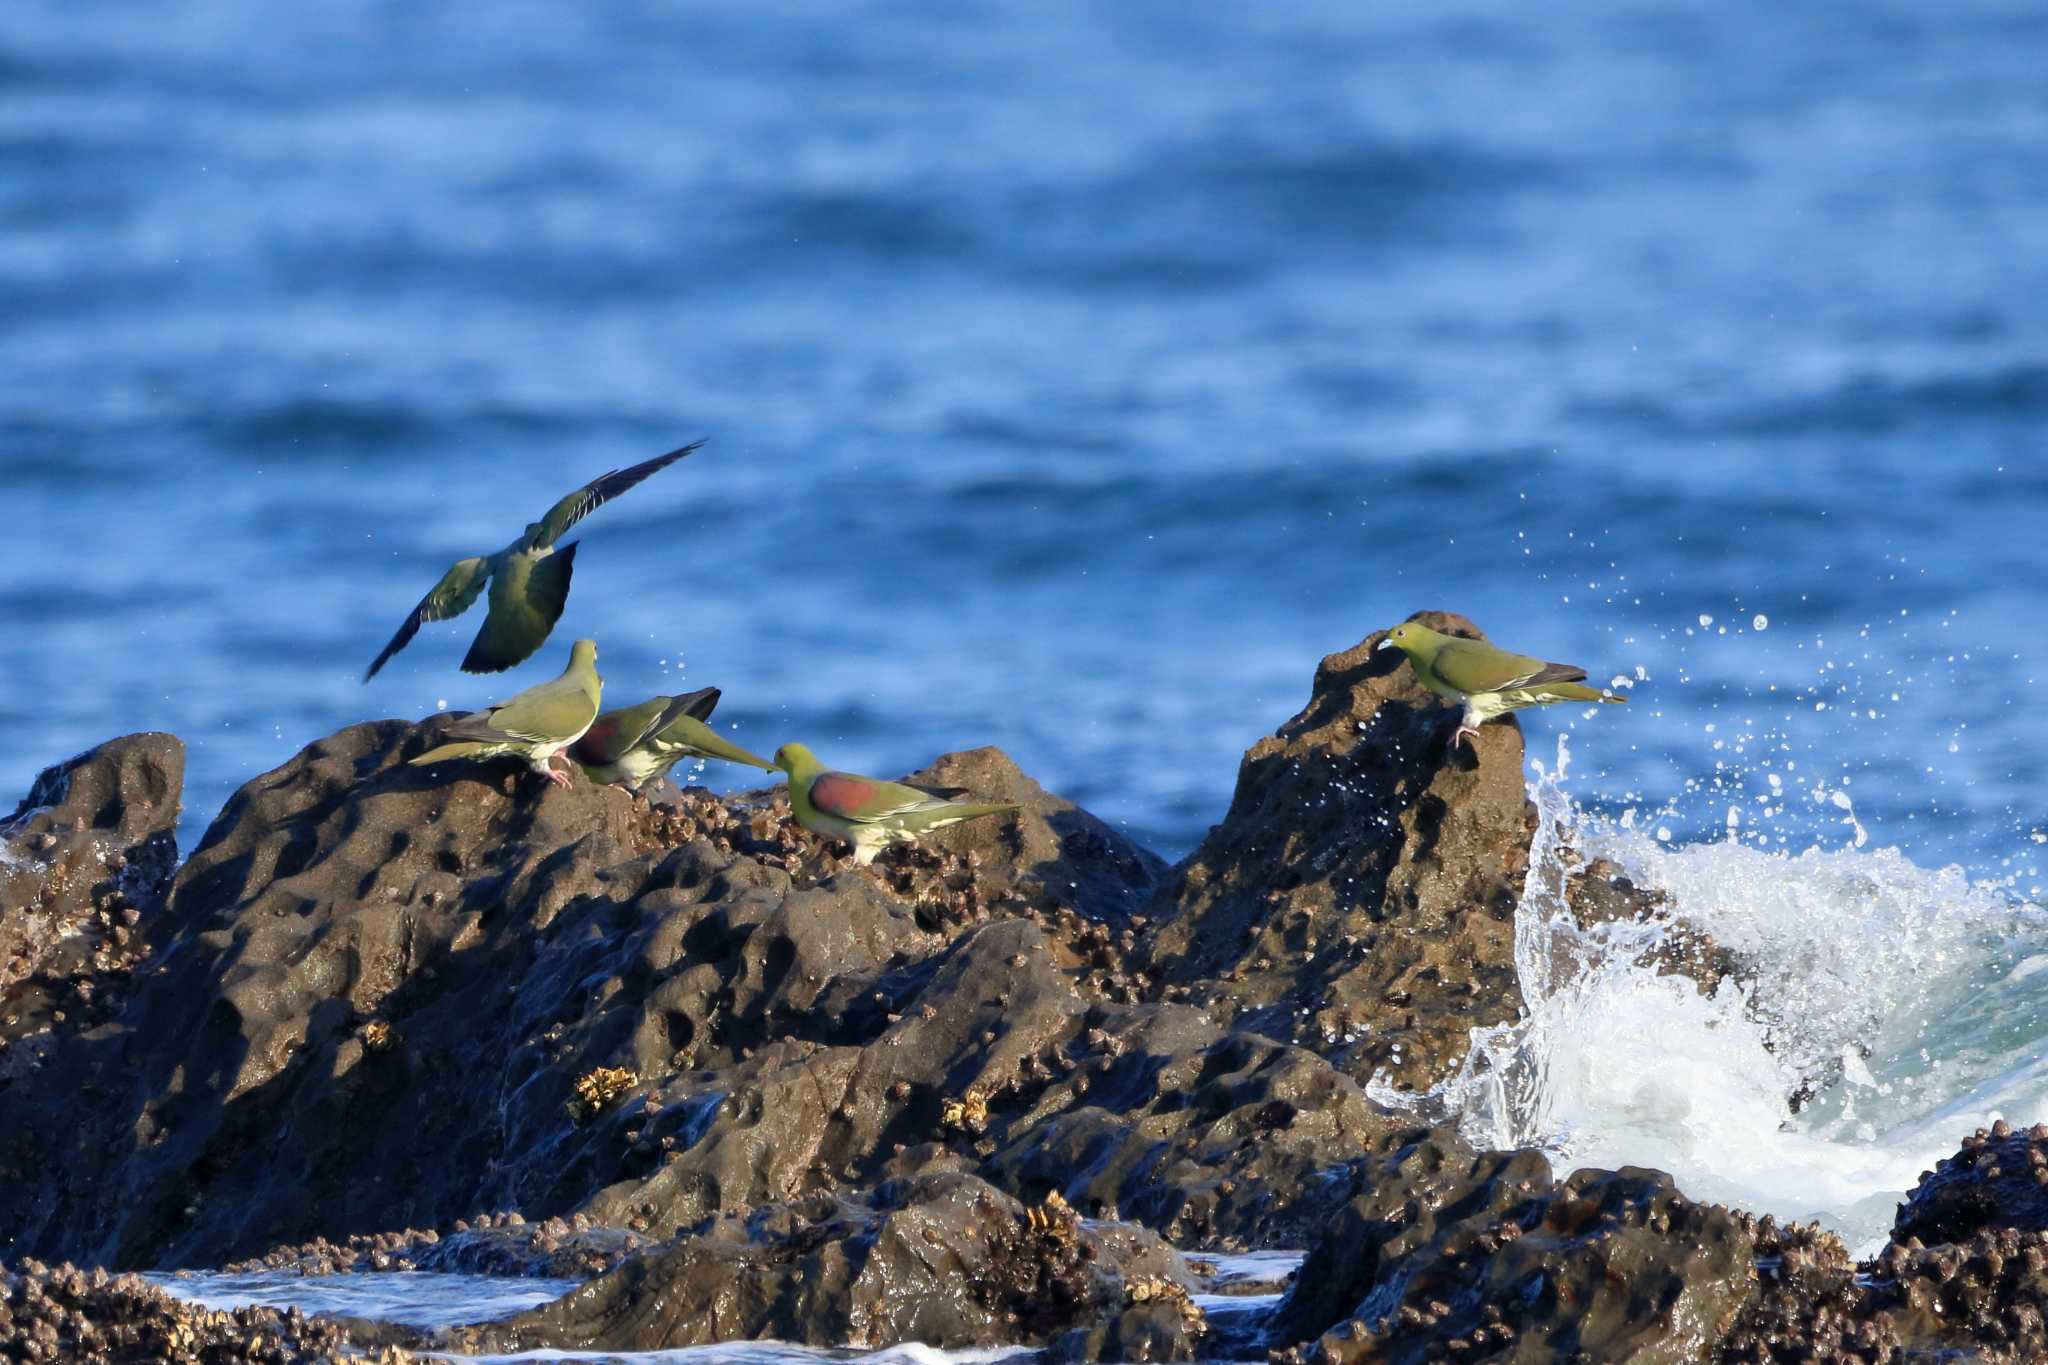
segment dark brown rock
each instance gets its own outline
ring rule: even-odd
[[[184,746],[169,734],[140,733],[113,740],[41,773],[13,814],[0,824],[0,1085],[38,1064],[55,1042],[51,1029],[74,1033],[100,1023],[120,1006],[131,972],[156,921],[177,856],[175,833],[184,767]]]
[[[1118,920],[1142,909],[1166,870],[1165,862],[1071,802],[1047,792],[998,749],[986,747],[947,755],[904,779],[915,785],[964,788],[977,800],[1011,801],[1022,807],[1016,815],[971,821],[934,833],[924,841],[932,847],[980,862],[982,884],[999,891],[1012,890],[1045,907],[1068,906],[1096,919]]]
[[[1747,1222],[1726,1210],[1687,1201],[1661,1173],[1641,1170],[1583,1171],[1552,1187],[1531,1154],[1467,1156],[1426,1143],[1371,1174],[1371,1189],[1341,1215],[1302,1273],[1280,1316],[1283,1336],[1296,1334],[1360,1289],[1342,1321],[1323,1330],[1304,1358],[1333,1365],[1361,1362],[1626,1360],[1644,1365],[1707,1365],[1730,1334],[1753,1294],[1755,1239]],[[1419,1178],[1403,1201],[1404,1174]]]
[[[453,1339],[464,1348],[646,1350],[765,1338],[824,1346],[880,1347],[911,1340],[945,1348],[1041,1341],[1122,1307],[1127,1273],[1114,1245],[1099,1238],[1059,1203],[1028,1209],[980,1180],[959,1174],[884,1183],[869,1200],[827,1195],[717,1218],[661,1249],[635,1257],[579,1291],[500,1325],[468,1331]],[[1155,1259],[1167,1255],[1156,1243],[1146,1249]]]
[[[1924,1174],[1897,1211],[1892,1237],[1899,1244],[1915,1238],[1926,1244],[1961,1242],[1983,1229],[2048,1230],[2048,1125],[2022,1131],[2001,1120],[1992,1130],[1981,1129],[1965,1139],[1958,1151]]]
[[[1225,1030],[1189,1006],[1162,1005],[1126,1010],[1099,1010],[1070,1052],[1076,1068],[1031,1097],[1023,1121],[1005,1126],[987,1172],[1024,1195],[1054,1189],[1092,1215],[1135,1219],[1185,1246],[1301,1246],[1347,1195],[1349,1163],[1414,1128],[1413,1120],[1389,1113],[1365,1097],[1356,1082],[1312,1052],[1255,1034]]]
[[[1512,716],[1481,728],[1475,751],[1445,749],[1456,712],[1421,686],[1398,651],[1377,651],[1380,633],[1321,662],[1307,707],[1246,753],[1227,818],[1161,885],[1150,912],[1160,922],[1145,947],[1152,972],[1221,1019],[1312,1047],[1361,1081],[1382,1070],[1402,1088],[1423,1089],[1454,1068],[1467,1052],[1470,1029],[1514,1018],[1521,1002],[1513,965],[1513,916],[1527,862],[1532,813],[1524,795],[1522,735]],[[1479,637],[1471,622],[1451,614],[1425,611],[1412,618],[1454,635]]]
[[[0,1142],[0,1233],[19,1248],[59,1248],[116,1265],[211,1264],[293,1242],[378,1236],[415,1222],[443,1228],[477,1207],[516,1207],[535,1219],[572,1215],[658,1237],[720,1212],[920,1171],[975,1170],[1042,1117],[1083,1104],[1077,1089],[1041,1097],[1075,1073],[1091,1001],[1076,986],[1088,969],[1047,932],[1125,913],[1115,900],[1144,885],[1153,861],[987,752],[941,761],[937,771],[989,781],[1028,804],[1019,852],[915,850],[857,869],[786,819],[786,807],[688,792],[658,808],[616,788],[544,786],[507,764],[404,765],[438,739],[438,721],[357,726],[318,743],[236,793],[178,876],[156,931],[154,965],[119,1019],[66,1051],[63,1084],[10,1095],[12,1122]],[[1354,1089],[1284,1079],[1322,1066],[1304,1055],[1272,1071],[1292,1110],[1348,1106],[1346,1122],[1300,1121],[1321,1143],[1296,1141],[1276,1156],[1294,1184],[1347,1153],[1365,1109]],[[1040,880],[1047,870],[1095,891],[1070,904]],[[948,1104],[975,1110],[972,1128],[947,1122]],[[1283,1183],[1256,1195],[1262,1209],[1286,1202]],[[1213,1104],[1205,1118],[1254,1131]]]
[[[0,1360],[62,1362],[66,1365],[137,1365],[141,1362],[191,1361],[214,1365],[316,1365],[344,1358],[351,1338],[341,1325],[297,1313],[253,1308],[226,1312],[205,1310],[180,1302],[141,1279],[63,1265],[50,1267],[29,1261],[12,1270],[0,1270]]]

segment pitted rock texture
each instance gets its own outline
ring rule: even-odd
[[[995,890],[1016,890],[1043,908],[1070,907],[1096,920],[1119,921],[1143,909],[1167,869],[1163,859],[1136,845],[1095,816],[1043,788],[997,748],[985,747],[947,755],[904,779],[914,785],[965,788],[977,800],[1012,801],[1023,807],[1017,815],[970,821],[936,832],[923,841],[931,848],[976,861],[981,883]]]
[[[1522,734],[1512,716],[1482,727],[1474,750],[1446,750],[1457,712],[1422,686],[1398,650],[1377,650],[1383,631],[1321,661],[1307,707],[1245,753],[1229,813],[1155,893],[1144,956],[1169,990],[1223,1019],[1313,1048],[1361,1081],[1380,1071],[1404,1089],[1424,1090],[1463,1060],[1472,1028],[1510,1020],[1522,1004],[1513,964],[1513,915],[1526,870],[1534,810],[1525,799]],[[1456,636],[1483,638],[1465,617],[1424,611],[1410,618]]]
[[[2048,1230],[2048,1125],[2037,1124],[2023,1132],[2001,1119],[1989,1130],[1980,1129],[1964,1140],[1958,1152],[1924,1174],[1896,1213],[1892,1239],[1900,1244],[1916,1238],[1923,1243],[1961,1242],[1983,1229]]]
[[[1417,1149],[1376,1174],[1397,1176],[1405,1163],[1420,1180],[1410,1201],[1399,1201],[1400,1180],[1383,1180],[1341,1215],[1304,1270],[1280,1317],[1286,1332],[1298,1332],[1361,1287],[1344,1320],[1328,1328],[1298,1357],[1322,1365],[1439,1361],[1627,1361],[1647,1365],[1707,1365],[1749,1304],[1755,1281],[1755,1236],[1745,1220],[1725,1209],[1694,1203],[1676,1192],[1667,1176],[1650,1170],[1582,1171],[1555,1186],[1531,1161],[1533,1154],[1485,1154],[1473,1160],[1455,1152]]]
[[[865,870],[790,822],[775,796],[720,799],[695,790],[661,806],[582,780],[556,790],[508,763],[407,767],[447,723],[359,725],[320,742],[235,794],[175,881],[136,992],[109,1026],[63,1042],[56,1080],[0,1093],[0,1237],[17,1252],[54,1252],[120,1267],[217,1264],[321,1237],[336,1245],[410,1226],[446,1228],[478,1208],[515,1209],[531,1221],[570,1218],[662,1238],[723,1212],[925,1172],[979,1172],[1034,1200],[1057,1189],[1100,1211],[1120,1205],[1191,1241],[1235,1245],[1317,1222],[1329,1206],[1327,1173],[1400,1124],[1312,1052],[1213,1025],[1185,1006],[1134,1005],[1143,984],[1123,963],[1137,925],[1124,903],[1156,863],[1094,820],[1030,789],[999,754],[944,759],[930,772],[988,783],[1027,802],[1021,853],[992,844],[896,850]]]
[[[41,1062],[55,1042],[52,1032],[77,1032],[96,1025],[119,1008],[132,968],[145,949],[177,859],[175,832],[182,789],[185,748],[169,734],[141,733],[115,739],[41,773],[12,815],[0,823],[0,1086]]]
[[[729,1340],[766,1338],[824,1346],[880,1347],[913,1340],[944,1349],[1039,1341],[1122,1309],[1126,1281],[1186,1273],[1156,1239],[1103,1240],[1058,1202],[1030,1209],[970,1175],[943,1174],[883,1183],[869,1200],[827,1195],[715,1218],[664,1247],[638,1256],[562,1299],[496,1326],[466,1330],[450,1340],[465,1349],[657,1350]]]

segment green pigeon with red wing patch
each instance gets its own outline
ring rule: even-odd
[[[603,682],[596,670],[597,647],[592,640],[575,641],[568,666],[560,677],[526,690],[503,703],[455,721],[444,730],[444,743],[408,761],[416,767],[453,759],[485,759],[517,755],[556,786],[569,786],[569,778],[554,768],[552,758],[582,737],[598,716]]]
[[[775,765],[718,735],[707,723],[721,696],[718,688],[706,688],[678,696],[657,696],[635,706],[602,713],[569,752],[593,781],[641,790],[665,776],[676,763],[688,758],[713,759],[775,771]]]
[[[501,672],[527,659],[544,643],[562,613],[570,587],[578,541],[557,548],[557,540],[590,513],[658,471],[695,452],[703,443],[697,442],[635,465],[610,471],[559,500],[541,520],[530,524],[515,541],[493,554],[458,560],[415,608],[365,672],[366,684],[394,655],[408,645],[424,623],[449,619],[465,613],[489,587],[487,613],[460,668],[469,673]]]
[[[1406,656],[1416,676],[1429,690],[1463,705],[1461,721],[1451,743],[1472,742],[1480,724],[1516,709],[1569,702],[1622,703],[1626,698],[1610,690],[1584,686],[1585,669],[1509,652],[1482,641],[1446,635],[1410,620],[1388,630],[1375,649],[1397,648]]]
[[[964,790],[919,787],[826,769],[805,745],[792,743],[779,748],[774,764],[788,775],[791,806],[798,823],[815,833],[848,841],[853,847],[856,864],[870,864],[881,850],[892,843],[913,841],[920,835],[970,819],[1018,810],[1016,803],[960,801]]]

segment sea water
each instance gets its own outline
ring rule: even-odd
[[[1843,816],[1853,831],[1791,849],[1743,842],[1733,830],[1719,841],[1673,846],[1633,815],[1589,814],[1570,797],[1570,748],[1562,738],[1530,788],[1541,818],[1516,922],[1516,959],[1527,1007],[1517,1021],[1477,1032],[1463,1068],[1427,1097],[1374,1087],[1382,1101],[1454,1116],[1476,1144],[1544,1148],[1562,1169],[1640,1165],[1669,1170],[1686,1193],[1788,1218],[1819,1220],[1865,1254],[1883,1242],[1899,1198],[1967,1133],[2000,1117],[2022,1126],[2048,1117],[2048,913],[2010,880],[1978,881],[1957,866],[1922,868],[1894,848],[1871,846],[1849,802],[1824,789],[1805,798]],[[1563,905],[1569,850],[1607,859],[1666,903],[1652,921],[1580,928]],[[1709,994],[1653,956],[1680,928],[1702,931],[1733,955],[1734,971]]]

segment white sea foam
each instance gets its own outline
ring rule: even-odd
[[[521,1278],[411,1271],[306,1276],[274,1271],[242,1273],[208,1272],[150,1273],[145,1278],[180,1299],[213,1309],[260,1306],[357,1317],[428,1329],[499,1319],[549,1302],[577,1287],[580,1280]]]
[[[1476,1032],[1467,1065],[1428,1097],[1374,1089],[1383,1099],[1451,1112],[1473,1140],[1495,1146],[1539,1145],[1565,1169],[1648,1164],[1671,1172],[1688,1194],[1833,1226],[1859,1251],[1881,1244],[1898,1198],[1968,1131],[2001,1116],[2021,1125],[2048,1118],[2048,915],[1952,868],[1921,869],[1892,849],[1871,849],[1855,820],[1841,847],[1775,853],[1729,838],[1679,847],[1637,829],[1635,819],[1592,819],[1575,809],[1565,790],[1568,750],[1560,739],[1557,762],[1531,786],[1542,817],[1517,922],[1517,959],[1528,1007],[1517,1022]],[[1738,971],[1710,997],[1644,959],[1671,934],[1669,925],[1629,923],[1581,929],[1563,911],[1563,846],[1613,859],[1639,884],[1666,893],[1674,919],[1704,931],[1735,955]]]

